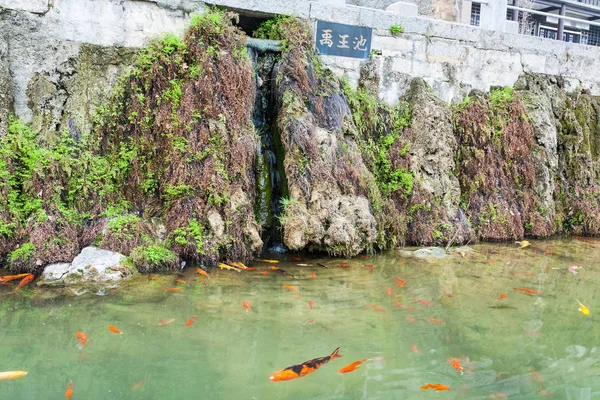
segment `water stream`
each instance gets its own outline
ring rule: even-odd
[[[567,239],[538,242],[523,250],[514,245],[474,244],[473,251],[438,259],[410,257],[398,251],[347,260],[304,257],[299,262],[286,255],[277,266],[292,275],[269,269],[270,263],[254,262],[255,272],[211,271],[212,278],[201,283],[191,267],[181,274],[159,276],[163,280],[151,281],[144,275],[107,292],[106,296],[59,297],[56,290],[24,288],[22,295],[8,295],[9,287],[0,287],[0,371],[25,370],[30,374],[14,381],[0,381],[1,397],[14,400],[63,398],[69,380],[73,380],[73,399],[394,399],[488,399],[492,398],[537,399],[549,394],[558,399],[600,399],[600,301],[598,297],[600,242]],[[338,346],[343,357],[333,360],[308,376],[285,382],[270,382],[269,377],[277,370],[331,353]],[[438,393],[419,389],[428,382],[448,385],[452,390]],[[340,374],[338,370],[354,361],[371,358],[353,373]],[[87,333],[89,341],[82,350],[77,348],[76,331]],[[447,361],[454,357],[464,366],[462,375]],[[577,298],[592,311],[588,316],[578,311]],[[541,295],[526,295],[514,287],[539,291]],[[123,336],[108,331],[109,324],[119,328]],[[567,267],[574,265],[583,267],[572,274]],[[174,322],[160,327],[158,322],[175,318]],[[199,316],[189,327],[184,324],[194,315]],[[242,305],[245,300],[252,306],[248,313]],[[187,284],[176,284],[174,279],[184,279]],[[407,281],[399,288],[396,278]],[[181,291],[165,291],[179,285]],[[281,285],[297,286],[297,290],[285,288]]]

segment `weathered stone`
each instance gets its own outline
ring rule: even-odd
[[[1,35],[0,38],[0,138],[6,135],[8,127],[8,120],[10,112],[12,108],[12,89],[10,72],[9,68],[8,51],[8,44]]]

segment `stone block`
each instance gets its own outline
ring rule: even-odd
[[[407,17],[412,17],[418,15],[418,8],[416,4],[412,3],[399,1],[387,7],[386,11],[390,12]]]
[[[545,73],[546,63],[546,59],[547,59],[545,55],[541,55],[522,52],[521,55],[521,62],[523,66],[523,70],[526,72],[541,73]]]
[[[427,61],[431,63],[447,63],[460,65],[460,64],[464,63],[469,52],[469,48],[459,42],[451,40],[435,38],[435,39],[432,38],[427,46]]]
[[[0,0],[0,8],[5,8],[15,10],[24,11],[41,14],[47,12],[49,8],[48,0]]]

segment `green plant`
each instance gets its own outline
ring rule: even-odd
[[[133,249],[129,257],[129,261],[142,273],[153,272],[165,270],[176,266],[178,259],[176,255],[172,251],[160,244],[153,244],[155,245],[139,246]]]
[[[35,253],[36,249],[35,244],[28,242],[23,244],[18,248],[13,251],[8,255],[7,259],[9,263],[13,263],[18,260],[21,261],[25,261],[31,258],[31,256]]]
[[[397,24],[394,24],[390,26],[389,31],[393,36],[396,36],[404,32],[404,30],[401,26]]]

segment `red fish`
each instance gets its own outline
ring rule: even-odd
[[[300,297],[300,294],[298,292],[294,291],[293,293],[296,297]]]
[[[312,301],[308,301],[309,309],[312,310],[313,308],[313,303]]]
[[[374,267],[374,265],[372,264],[362,264],[366,267]]]
[[[506,294],[502,293],[499,297],[498,301],[499,299],[499,301],[504,299],[506,298]]]
[[[14,290],[9,293],[13,294],[11,293],[17,293],[17,291],[31,282],[35,277],[35,275],[33,274],[29,274],[22,279]]]
[[[360,258],[365,259],[367,259],[369,257],[365,255],[360,255]]]
[[[169,319],[161,321],[157,324],[160,326],[163,326],[171,323],[175,321],[175,319]]]
[[[269,272],[265,269],[266,270],[263,270],[262,274],[265,275],[269,274],[267,273]]]
[[[347,268],[345,267],[349,267],[349,264],[347,263],[340,263],[340,267]]]
[[[317,278],[317,276],[315,272],[312,273],[312,278]]]
[[[409,322],[414,323],[415,323],[415,321],[413,317],[409,316],[408,315],[407,319]]]
[[[201,275],[206,277],[206,278],[210,279],[210,277],[208,273],[201,268],[197,268],[197,272]]]
[[[72,382],[69,382],[67,390],[65,396],[65,398],[69,399],[71,398],[73,394],[72,387]]]
[[[392,295],[393,291],[392,287],[391,289],[390,287],[386,292],[387,295]]]
[[[246,301],[243,302],[243,307],[245,308],[246,312],[247,312],[251,311],[251,307],[250,304]]]
[[[344,367],[339,370],[339,373],[348,373],[354,371],[359,368],[360,365],[368,360],[369,359],[363,359],[354,362]]]
[[[537,275],[533,273],[527,273],[529,274],[525,274],[525,276],[531,277],[535,277]]]
[[[317,358],[298,364],[288,367],[274,373],[269,379],[274,382],[294,379],[302,377],[315,371],[323,365],[333,359],[341,357],[339,353],[340,348],[337,348],[331,355]]]
[[[22,274],[5,276],[1,276],[0,279],[1,282],[7,282],[25,277],[31,274],[27,273],[24,273]]]
[[[437,391],[442,391],[451,390],[450,387],[440,384],[427,384],[422,386],[421,385],[421,390],[434,389]]]
[[[308,323],[313,323],[316,321],[313,319],[311,319],[306,322]]]
[[[431,317],[427,319],[429,320],[429,321],[433,323],[441,324],[445,324],[444,322],[436,318]]]
[[[418,348],[416,344],[412,345],[411,349],[414,353],[419,354],[419,352]]]
[[[149,277],[149,280],[152,281],[161,281],[164,279],[160,278],[154,277]]]
[[[178,279],[174,282],[184,284],[186,283],[185,280],[179,279]]]
[[[396,301],[395,300],[394,305],[397,307],[401,308],[405,308],[405,305]]]
[[[423,299],[415,299],[415,301],[423,304],[429,306],[431,305],[431,302],[428,301]]]
[[[166,291],[180,291],[183,289],[180,287],[172,287],[174,288],[168,288],[164,290]]]
[[[463,368],[458,359],[449,359],[448,361],[456,370],[462,374],[463,374]]]
[[[256,268],[254,267],[248,267],[244,270],[249,271],[256,271]]]
[[[112,332],[117,334],[122,335],[123,333],[115,327],[111,325],[108,329]]]
[[[555,396],[542,389],[537,390],[543,395],[546,397],[552,398]]]
[[[196,315],[192,316],[185,324],[185,326],[190,326],[194,321],[197,317]]]
[[[138,382],[132,389],[132,391],[136,391],[137,390],[142,386],[144,382],[142,381]]]
[[[543,379],[541,375],[536,371],[534,369],[530,369],[530,372],[534,378],[538,381],[543,381]]]
[[[543,253],[544,255],[548,255],[552,254],[556,252],[557,251],[553,249],[549,249],[551,250],[548,250]]]
[[[522,293],[534,295],[541,295],[541,292],[540,292],[525,288],[513,288],[513,290],[522,292]]]
[[[81,332],[76,332],[76,339],[81,341],[77,344],[77,348],[82,349],[85,345],[87,342],[87,335]]]
[[[297,261],[301,261],[303,260],[299,257],[293,257],[292,256],[293,260]]]
[[[287,289],[289,290],[296,291],[299,289],[295,286],[287,285],[282,285],[282,287]]]
[[[381,312],[385,311],[385,310],[379,307],[374,305],[373,308],[374,309],[377,311],[381,311]]]
[[[394,278],[397,282],[397,286],[400,287],[404,287],[406,283],[406,280],[399,278]]]

